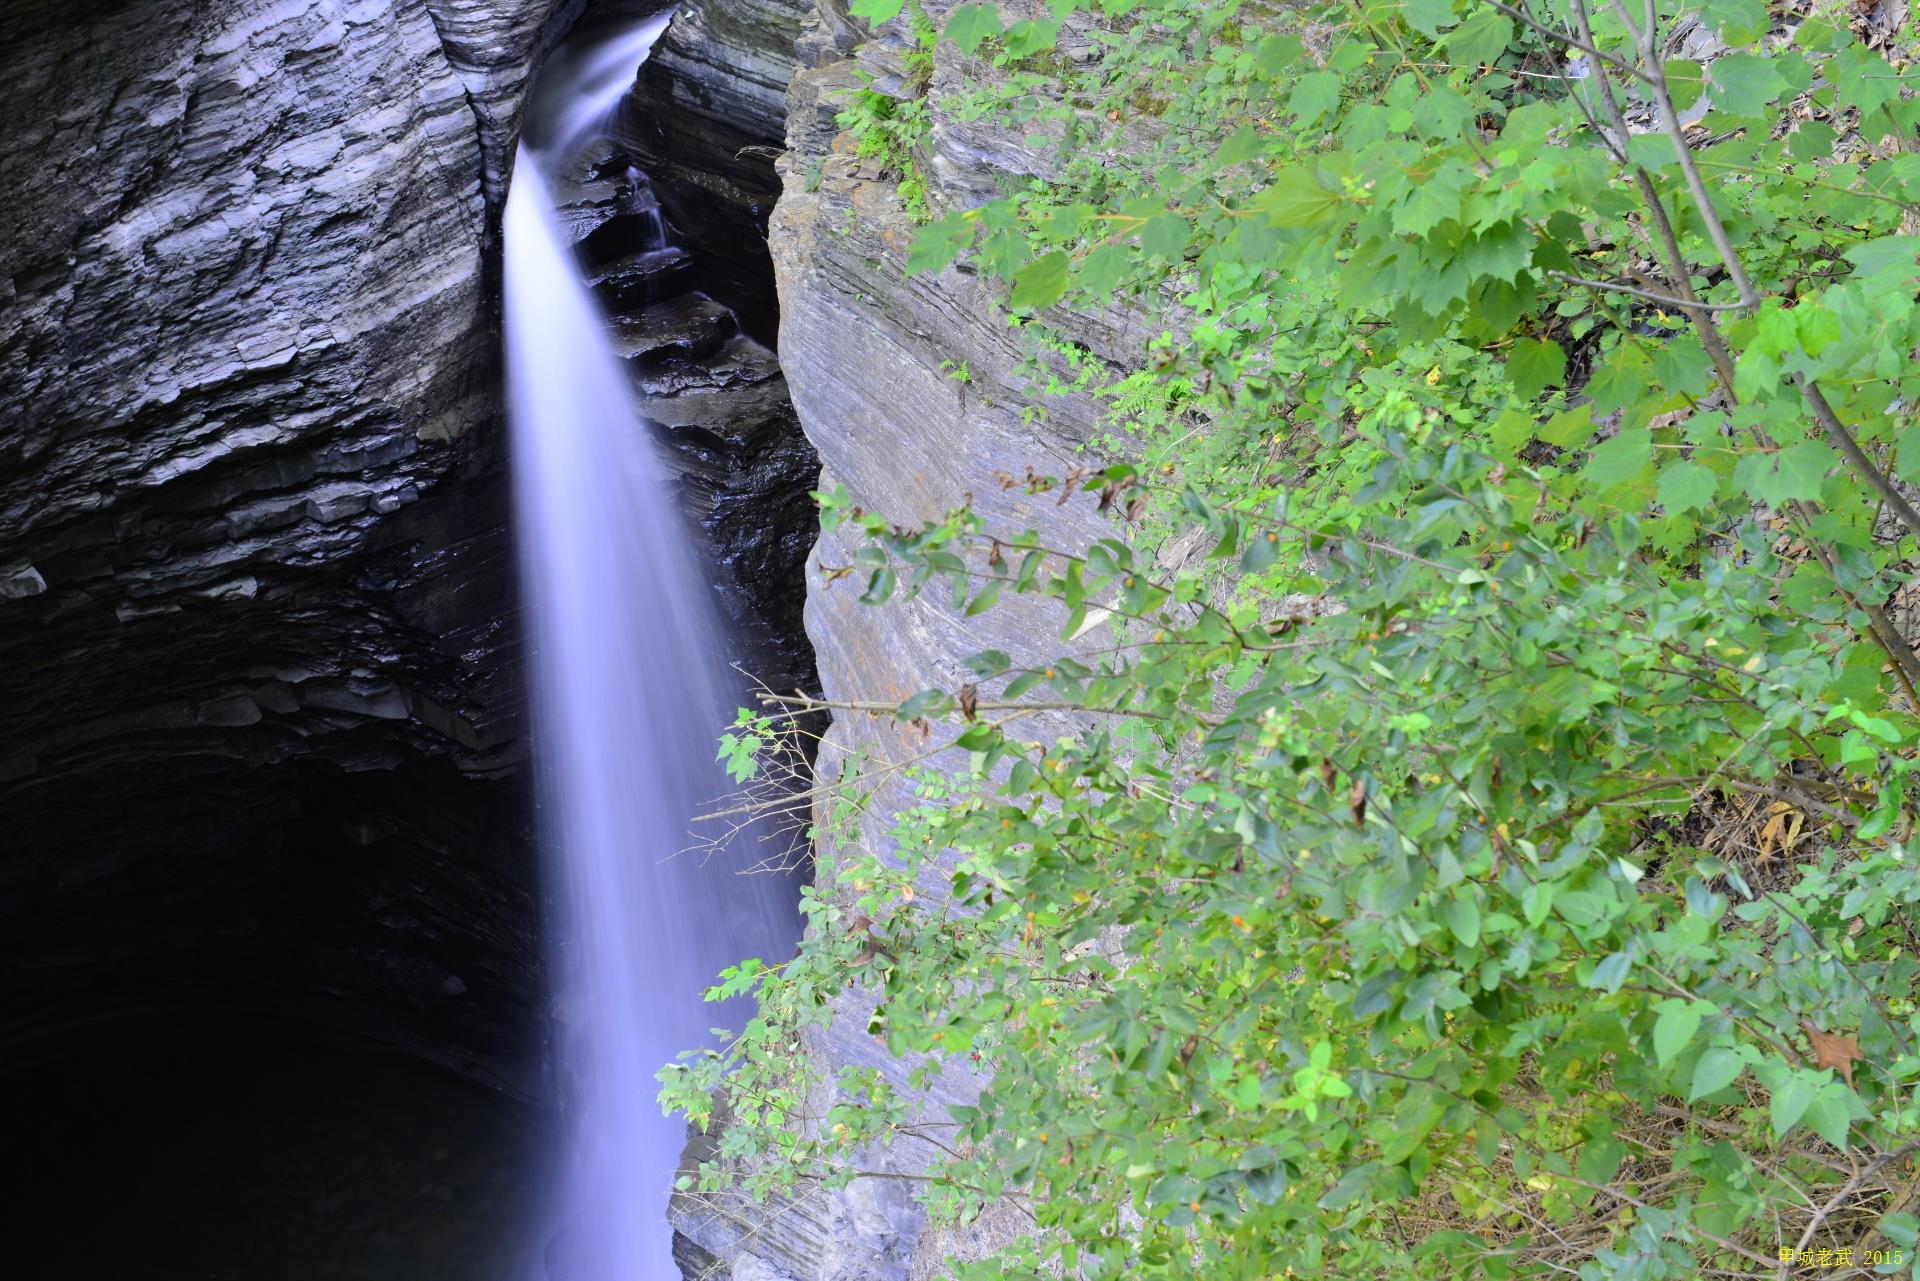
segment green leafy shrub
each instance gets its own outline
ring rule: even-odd
[[[862,534],[865,601],[939,588],[970,613],[1022,592],[1060,602],[1061,652],[975,655],[964,688],[922,692],[895,714],[953,722],[974,772],[921,779],[923,805],[894,818],[890,862],[839,846],[808,906],[816,926],[794,963],[739,976],[763,1010],[740,1044],[669,1072],[667,1098],[703,1118],[717,1090],[734,1122],[703,1186],[859,1178],[856,1153],[913,1123],[877,1075],[839,1082],[855,1106],[800,1127],[799,1033],[849,981],[876,991],[894,1052],[978,1056],[993,1074],[977,1104],[958,1109],[926,1196],[954,1218],[1009,1200],[1033,1218],[1028,1238],[954,1277],[1528,1276],[1671,1278],[1912,1273],[1920,1125],[1914,853],[1915,657],[1896,615],[1913,579],[1920,460],[1916,74],[1843,6],[1400,0],[1293,13],[1260,4],[1062,0],[1042,8],[960,5],[944,34],[1007,74],[955,109],[1062,131],[1057,177],[925,227],[909,265],[933,272],[966,255],[1042,340],[1117,297],[1166,313],[1169,339],[1105,385],[1123,464],[1033,485],[1112,514],[1110,538],[1056,548],[964,509],[912,530],[826,494],[822,519]],[[1071,19],[1099,56],[1022,79]],[[1078,708],[1088,729],[1062,743],[1022,737],[1029,716]],[[1207,560],[1159,570],[1154,545],[1199,532]],[[1114,637],[1097,655],[1069,649],[1098,610]],[[1703,63],[1670,53],[1681,25],[1707,33]],[[913,888],[938,870],[950,894],[931,905]],[[858,778],[838,791],[842,819],[858,818]]]

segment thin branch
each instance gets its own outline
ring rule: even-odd
[[[1703,227],[1730,275],[1746,312],[1757,312],[1763,301],[1735,248],[1695,160],[1668,86],[1664,63],[1650,26],[1645,32],[1634,27],[1620,0],[1610,0],[1618,16],[1634,33],[1645,68],[1642,75],[1659,114],[1662,128],[1669,138]],[[1920,514],[1860,446],[1811,378],[1797,371],[1792,377],[1817,422],[1854,471],[1875,490],[1916,539],[1920,539]]]
[[[1592,280],[1557,271],[1549,271],[1548,274],[1567,283],[1585,287],[1622,293],[1654,302],[1674,310],[1712,312],[1740,310],[1745,303],[1713,304],[1666,295],[1616,282]]]
[[[1737,399],[1734,389],[1734,368],[1731,354],[1713,321],[1711,311],[1700,307],[1691,284],[1691,271],[1655,183],[1643,166],[1631,165],[1632,174],[1655,226],[1676,288],[1689,305],[1683,309],[1692,319],[1729,399]],[[1595,72],[1602,103],[1613,127],[1624,141],[1628,133],[1626,119],[1604,69]],[[1593,37],[1585,0],[1574,0],[1574,13],[1582,36],[1591,44]],[[1623,163],[1628,162],[1624,144],[1607,139]]]
[[[1140,708],[1102,707],[1068,701],[1030,702],[1000,702],[983,700],[975,704],[976,711],[1008,711],[1020,714],[1048,711],[1071,712],[1084,715],[1107,715],[1163,721],[1177,720],[1173,715]],[[855,711],[898,718],[900,703],[856,700],[840,701],[802,695],[784,696],[768,694],[761,697],[762,704],[806,711]],[[1195,711],[1188,711],[1195,720],[1214,725],[1222,723],[1221,719]]]
[[[1901,522],[1916,538],[1920,540],[1920,514],[1866,453],[1838,416],[1813,380],[1803,373],[1795,372],[1792,378],[1813,414],[1835,447],[1859,475],[1869,483]]]
[[[1811,534],[1815,513],[1810,504],[1797,500],[1791,505],[1807,534],[1807,542],[1844,598],[1867,615],[1870,635],[1887,655],[1910,706],[1920,712],[1920,692],[1916,692],[1916,682],[1920,682],[1920,660],[1882,606],[1862,599],[1842,585],[1838,563],[1830,550]]]
[[[1675,150],[1682,173],[1708,236],[1730,274],[1743,305],[1750,311],[1759,309],[1761,298],[1738,255],[1693,156],[1666,80],[1664,62],[1651,40],[1652,32],[1643,33],[1633,27],[1618,0],[1612,0],[1615,9],[1633,32],[1646,68],[1641,78],[1648,86],[1664,130]]]
[[[1920,1149],[1920,1140],[1915,1140],[1892,1152],[1883,1153],[1857,1172],[1808,1222],[1799,1240],[1796,1251],[1804,1251],[1818,1228],[1860,1185],[1867,1178],[1878,1173],[1880,1169]]]
[[[1644,75],[1632,67],[1569,33],[1542,24],[1523,11],[1496,0],[1483,0],[1491,7],[1512,19],[1521,23],[1539,34],[1568,47],[1573,48],[1631,77],[1644,80]]]

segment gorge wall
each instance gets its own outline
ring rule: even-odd
[[[441,0],[312,4],[251,0],[179,5],[30,0],[12,10],[0,95],[15,133],[0,162],[10,196],[0,221],[0,511],[0,802],[13,830],[0,866],[0,1035],[19,1037],[114,1011],[212,999],[323,1009],[482,1073],[505,1070],[537,996],[534,915],[524,860],[493,833],[520,823],[514,789],[492,784],[519,760],[519,685],[501,460],[492,241],[526,79],[546,44],[572,16],[569,0]]]
[[[61,1034],[122,1016],[208,1008],[326,1024],[535,1097],[544,1014],[499,360],[498,221],[531,75],[576,23],[617,26],[661,7],[650,0],[224,0],[202,5],[26,0],[0,53],[0,102],[15,130],[0,158],[10,195],[0,225],[0,548],[0,810],[12,828],[0,861],[0,1040],[17,1060],[58,1051]],[[715,192],[704,205],[673,204],[689,245],[659,278],[634,263],[629,156],[610,141],[570,186],[572,225],[712,554],[716,587],[742,633],[742,662],[772,683],[813,686],[797,590],[816,464],[797,430],[777,362],[708,291],[772,326],[764,236],[753,232],[740,267],[703,231],[759,217],[739,194],[756,182],[769,204],[781,111],[765,89],[744,106],[722,64],[632,113],[656,136],[707,141],[689,157],[656,156],[663,191]],[[795,12],[754,38],[790,45]]]
[[[771,223],[770,244],[778,281],[781,358],[803,428],[821,457],[823,490],[844,484],[854,504],[906,526],[971,501],[992,527],[1010,536],[1031,527],[1054,546],[1079,546],[1110,531],[1085,503],[1067,507],[1002,486],[999,475],[1062,474],[1081,462],[1103,416],[1099,403],[1081,392],[1049,397],[1044,420],[1024,421],[1020,407],[1034,396],[1028,338],[1006,324],[1002,291],[961,268],[910,278],[904,267],[915,230],[893,176],[857,155],[854,140],[834,122],[852,92],[867,87],[902,98],[925,96],[932,132],[918,168],[936,212],[983,204],[1006,182],[1046,173],[1043,151],[959,117],[955,101],[964,69],[951,45],[939,46],[930,83],[913,84],[905,57],[915,41],[907,17],[871,34],[841,0],[820,0],[800,34],[788,97],[787,149],[777,165],[783,186]],[[1005,1207],[959,1227],[930,1226],[915,1203],[910,1178],[938,1154],[933,1146],[906,1140],[859,1156],[859,1165],[884,1174],[772,1207],[724,1197],[680,1195],[673,1205],[685,1275],[753,1281],[902,1281],[939,1276],[947,1256],[977,1257],[1020,1230],[1021,1219]],[[1047,603],[1017,597],[971,619],[930,598],[862,606],[858,576],[833,583],[820,569],[853,564],[854,541],[843,531],[821,537],[808,576],[806,624],[828,700],[897,702],[931,686],[953,691],[969,679],[963,660],[989,647],[1025,658],[1058,653],[1063,615]],[[837,999],[831,1024],[803,1044],[808,1069],[828,1081],[846,1064],[880,1069],[935,1124],[978,1091],[981,1080],[961,1064],[948,1064],[931,1091],[909,1085],[908,1068],[867,1032],[874,995],[854,986]],[[940,746],[882,717],[838,717],[821,748],[820,773],[829,780],[854,756],[874,773]],[[862,849],[884,853],[890,816],[916,801],[911,786],[896,773],[877,787],[858,847],[822,840],[815,851],[824,871]],[[1144,318],[1121,309],[1104,316],[1049,316],[1086,352],[1115,353],[1144,342]],[[936,906],[946,898],[949,869],[935,859],[924,868],[915,904]],[[1022,736],[1044,741],[1073,727],[1035,716]],[[967,757],[956,749],[926,756],[927,768],[965,771]],[[925,14],[939,27],[954,5],[924,0]],[[815,1118],[840,1101],[828,1087],[811,1102]],[[689,1160],[712,1156],[714,1136],[696,1136]],[[709,0],[707,12],[742,7]]]
[[[785,98],[808,0],[726,0],[680,6],[670,29],[653,54],[621,116],[623,131],[643,168],[653,175],[668,213],[712,268],[711,290],[741,312],[756,335],[771,341],[777,303],[767,247],[769,218],[781,187],[773,162],[784,146]]]

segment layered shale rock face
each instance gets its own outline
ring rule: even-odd
[[[373,1036],[423,1036],[442,1057],[501,1058],[536,992],[533,900],[516,849],[514,788],[480,781],[512,768],[520,751],[498,419],[497,352],[486,256],[528,75],[566,0],[216,0],[195,4],[27,0],[13,5],[0,62],[0,185],[0,514],[0,810],[10,827],[0,873],[0,1037],[129,1004],[213,997],[346,1010]]]
[[[703,0],[682,5],[645,68],[620,120],[622,137],[654,181],[668,214],[707,264],[706,288],[740,313],[756,336],[770,339],[776,301],[767,248],[768,222],[782,186],[773,164],[784,146],[787,90],[795,64],[795,46],[812,0]]]
[[[780,353],[797,412],[822,461],[822,488],[844,485],[854,503],[903,525],[935,517],[969,500],[1004,537],[1034,528],[1048,546],[1074,548],[1111,532],[1086,502],[1067,506],[1002,485],[1001,474],[1061,474],[1090,461],[1082,447],[1097,436],[1102,406],[1085,394],[1049,395],[1045,421],[1025,422],[1019,409],[1038,394],[1034,359],[1062,368],[1005,321],[1001,291],[961,269],[909,278],[904,263],[915,231],[892,179],[858,157],[833,120],[851,90],[865,86],[904,97],[925,92],[933,130],[922,171],[936,209],[972,207],[996,195],[996,183],[1044,173],[1043,149],[957,118],[952,107],[963,73],[950,46],[941,46],[930,86],[909,84],[904,65],[913,40],[903,21],[871,35],[848,17],[844,0],[823,0],[797,45],[800,63],[789,93],[788,150],[777,166],[785,185],[770,228],[781,310]],[[947,1256],[979,1257],[1019,1231],[1023,1222],[1004,1207],[956,1229],[928,1225],[906,1179],[879,1177],[775,1207],[682,1196],[673,1205],[681,1262],[688,1276],[817,1281],[907,1281],[940,1276]],[[832,700],[897,702],[931,686],[954,691],[971,679],[963,661],[986,648],[1005,650],[1019,663],[1058,654],[1063,615],[1048,602],[1012,597],[973,619],[926,597],[870,608],[857,602],[863,580],[810,575],[805,619],[826,694]],[[856,988],[839,997],[830,1026],[804,1034],[807,1069],[829,1083],[846,1064],[879,1069],[936,1126],[981,1088],[977,1068],[950,1063],[927,1091],[909,1084],[908,1068],[867,1031],[875,998]],[[830,780],[855,757],[879,783],[864,824],[869,848],[884,854],[889,817],[916,800],[908,783],[884,770],[939,745],[879,717],[838,718],[821,750],[820,773]],[[1048,320],[1094,357],[1144,344],[1144,317],[1118,309],[1107,315],[1049,315]],[[911,1177],[939,1155],[934,1147],[904,1141],[858,1156],[860,1167]],[[936,911],[949,890],[950,868],[929,860],[914,903]],[[844,531],[822,536],[814,556],[823,567],[854,565],[854,544]],[[1023,722],[1022,736],[1044,741],[1075,727],[1039,716]],[[948,750],[923,761],[932,770],[965,771],[966,754]],[[824,866],[860,852],[822,841],[815,853]],[[942,26],[953,4],[923,0],[928,18]],[[828,1088],[807,1111],[818,1118],[839,1101]],[[701,1136],[689,1159],[711,1159],[715,1138]]]

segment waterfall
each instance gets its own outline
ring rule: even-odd
[[[579,48],[562,46],[542,69],[538,95],[531,105],[529,130],[542,136],[541,150],[562,156],[574,150],[608,119],[634,80],[635,74],[674,15],[668,10],[624,31]]]
[[[619,96],[665,19],[615,43],[623,62],[584,59],[587,73],[541,91],[563,94],[560,128],[546,150],[518,153],[504,216],[504,327],[518,546],[530,641],[530,682],[544,862],[548,873],[560,1062],[569,1121],[555,1243],[547,1264],[552,1281],[648,1281],[676,1277],[665,1214],[685,1129],[655,1103],[657,1068],[702,1043],[723,1014],[699,998],[723,967],[750,955],[774,960],[790,951],[799,928],[791,883],[777,876],[742,874],[754,855],[687,851],[692,815],[728,788],[715,759],[716,738],[740,700],[717,610],[627,378],[558,225],[543,165],[566,155]]]

